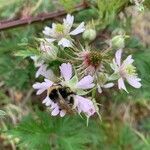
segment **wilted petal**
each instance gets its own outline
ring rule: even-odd
[[[60,116],[63,117],[65,116],[66,112],[65,110],[61,110],[60,112]]]
[[[64,47],[72,47],[72,42],[65,38],[62,38],[58,43],[58,45],[62,45]]]
[[[141,79],[133,76],[132,77],[128,77],[126,78],[129,84],[134,87],[136,88],[140,88],[142,86],[140,82],[138,82],[142,80]]]
[[[81,112],[85,113],[88,117],[92,116],[96,111],[94,105],[91,100],[88,99],[77,95],[76,94],[75,99],[77,102],[77,109],[79,113]]]
[[[94,80],[92,76],[88,75],[89,76],[86,76],[80,80],[77,84],[77,88],[85,89],[89,89],[94,87],[95,83],[94,85],[93,80]]]
[[[85,31],[85,29],[84,22],[82,22],[76,29],[71,32],[70,31],[70,35],[76,35],[81,33]]]
[[[128,92],[125,86],[123,78],[120,78],[118,81],[118,88],[120,89],[124,89],[128,94]]]
[[[66,81],[70,80],[72,76],[72,67],[70,63],[63,63],[60,67],[61,75]]]
[[[115,56],[116,62],[118,65],[119,67],[121,65],[121,61],[122,49],[120,49],[116,52]]]

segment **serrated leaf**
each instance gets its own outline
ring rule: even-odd
[[[28,50],[21,50],[15,53],[15,56],[19,56],[24,58],[33,56],[38,55],[38,53],[35,49],[32,49]]]

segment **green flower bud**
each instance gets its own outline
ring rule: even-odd
[[[86,29],[83,34],[82,37],[83,35],[83,39],[91,41],[95,39],[96,37],[96,31],[93,29]]]
[[[125,43],[124,38],[122,35],[118,35],[114,37],[113,37],[111,41],[111,46],[116,49],[124,48],[125,47]]]
[[[57,57],[58,52],[58,48],[51,43],[49,43],[41,42],[40,48],[42,53],[42,58],[46,60],[55,60]]]

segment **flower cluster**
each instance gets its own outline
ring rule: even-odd
[[[46,95],[43,102],[50,110],[52,116],[60,115],[62,117],[68,114],[85,114],[88,118],[98,112],[98,107],[95,101],[95,97],[94,93],[98,90],[98,94],[102,93],[105,88],[111,88],[115,85],[115,81],[118,80],[118,89],[128,91],[125,85],[125,81],[135,88],[141,88],[141,80],[137,75],[135,66],[133,64],[133,59],[130,54],[122,63],[121,61],[121,57],[123,50],[125,46],[125,35],[117,35],[105,43],[109,43],[109,47],[103,50],[99,50],[90,46],[90,41],[96,39],[96,30],[92,29],[86,29],[83,21],[76,29],[71,31],[72,26],[73,28],[74,17],[68,14],[66,18],[63,20],[63,24],[53,23],[51,28],[47,26],[43,31],[45,38],[39,39],[40,43],[40,50],[39,54],[31,57],[34,61],[35,65],[38,69],[36,73],[36,79],[40,76],[44,76],[44,82],[38,82],[33,85],[33,88],[37,90],[37,95],[39,95],[45,91],[46,91]],[[79,34],[83,33],[83,39],[80,37],[80,40],[76,40],[74,36]],[[115,57],[113,61],[111,56],[116,49]],[[86,39],[86,46],[84,46],[84,39]],[[89,43],[87,46],[87,41],[89,41]],[[59,66],[60,71],[57,70]],[[56,67],[51,67],[52,65]]]

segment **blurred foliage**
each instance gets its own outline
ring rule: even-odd
[[[70,150],[78,150],[82,149],[93,150],[150,150],[150,120],[148,116],[150,112],[149,104],[150,96],[150,50],[148,46],[140,42],[136,37],[132,35],[132,16],[128,16],[124,15],[124,19],[119,16],[119,12],[124,10],[125,7],[132,4],[127,0],[90,0],[90,8],[74,13],[76,22],[84,21],[88,23],[93,19],[93,21],[97,31],[103,31],[108,32],[109,39],[111,37],[110,33],[119,28],[123,29],[131,37],[126,40],[125,54],[133,54],[135,61],[135,65],[138,70],[139,76],[142,80],[142,88],[139,90],[128,87],[130,94],[128,95],[122,91],[118,91],[115,89],[105,90],[103,95],[99,98],[105,110],[102,116],[102,122],[94,118],[90,119],[89,126],[87,127],[84,119],[76,116],[72,116],[63,118],[51,117],[48,113],[41,111],[36,111],[32,108],[35,102],[31,99],[40,99],[32,95],[32,92],[30,96],[29,90],[35,81],[35,68],[32,61],[26,56],[30,56],[37,51],[35,50],[38,46],[34,37],[40,37],[45,24],[49,25],[51,21],[33,24],[4,31],[0,31],[0,112],[0,124],[4,130],[8,130],[7,134],[1,133],[0,137],[0,148],[6,150],[5,146],[6,144],[1,141],[2,138],[11,147],[16,147],[21,150],[29,149],[30,150],[42,149],[47,150],[51,149]],[[10,1],[0,0],[0,19],[23,18],[36,15],[40,13],[63,9],[62,7],[70,13],[74,11],[73,7],[81,2],[81,0],[62,0],[58,1],[52,0],[12,0]],[[27,94],[27,98],[32,101],[30,103],[24,102],[21,98],[17,101],[11,97],[11,92],[13,88],[13,92],[19,90],[23,99]],[[55,61],[50,64],[53,68],[60,63]],[[24,111],[33,112],[24,118]],[[149,9],[149,0],[145,0],[145,4]],[[120,105],[125,107],[125,109],[120,109],[124,112],[119,111]],[[135,121],[128,120],[124,121],[123,119],[128,117]],[[22,105],[27,105],[28,110],[22,108]],[[14,53],[25,58],[24,60],[20,57],[16,57]],[[1,118],[1,113],[3,116],[6,109],[5,118]],[[101,42],[101,39],[97,39],[96,44]],[[119,119],[115,117],[119,115]],[[11,146],[14,144],[17,146]],[[42,109],[41,106],[37,105]]]
[[[46,112],[36,111],[36,115],[29,115],[22,120],[20,124],[16,127],[10,130],[7,134],[11,135],[11,138],[19,138],[18,147],[22,146],[26,149],[35,150],[44,148],[44,150],[56,149],[67,150],[82,150],[86,149],[97,150],[101,149],[106,150],[144,150],[148,150],[150,147],[150,145],[145,144],[143,140],[134,132],[130,126],[121,124],[116,122],[116,124],[105,121],[101,123],[95,120],[90,120],[89,126],[87,127],[83,119],[76,116],[73,120],[72,117],[67,117],[63,118],[51,117]]]

